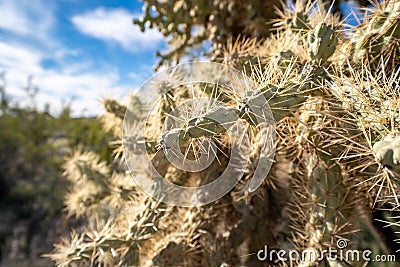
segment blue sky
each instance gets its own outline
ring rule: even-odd
[[[0,0],[0,73],[5,72],[7,94],[13,102],[22,105],[29,105],[30,101],[24,89],[29,76],[33,76],[33,84],[40,89],[36,97],[37,108],[43,109],[46,103],[50,104],[52,114],[58,114],[63,103],[70,103],[74,116],[91,116],[100,114],[102,110],[100,102],[103,97],[112,97],[121,99],[137,88],[154,73],[152,69],[156,62],[155,52],[166,48],[165,40],[161,34],[154,29],[141,33],[139,27],[133,24],[132,19],[141,16],[142,3],[136,0]],[[353,18],[352,25],[357,23]],[[348,7],[346,15],[350,15]]]
[[[97,115],[102,111],[100,103],[102,97],[109,97],[122,98],[142,84],[153,73],[152,68],[156,62],[155,51],[165,49],[165,41],[161,34],[153,29],[141,34],[139,27],[133,25],[132,20],[141,14],[142,3],[136,0],[123,1],[119,0],[56,0],[52,1],[44,0],[0,0],[0,72],[5,71],[6,86],[7,94],[13,101],[25,105],[29,103],[29,99],[24,89],[27,83],[27,78],[32,75],[34,85],[40,88],[36,98],[38,108],[43,109],[45,104],[49,103],[53,114],[57,114],[60,110],[63,102],[70,102],[74,115]]]

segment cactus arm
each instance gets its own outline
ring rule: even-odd
[[[310,92],[310,84],[306,83],[299,85],[293,83],[289,83],[287,88],[283,89],[271,84],[257,90],[249,91],[239,107],[220,106],[205,113],[189,119],[187,124],[181,128],[172,129],[164,132],[160,139],[160,144],[166,148],[173,147],[178,147],[172,143],[179,140],[181,147],[185,145],[190,138],[210,137],[224,133],[240,118],[245,120],[251,125],[256,127],[261,123],[268,121],[278,121],[292,114],[292,108],[302,103],[307,99]],[[268,117],[269,106],[271,106],[273,117]]]

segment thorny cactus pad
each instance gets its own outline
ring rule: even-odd
[[[308,41],[310,48],[310,55],[311,59],[320,62],[326,62],[328,58],[332,56],[336,49],[337,41],[338,43],[337,37],[337,33],[333,30],[331,26],[321,21],[315,28],[316,29],[311,30],[308,36]]]

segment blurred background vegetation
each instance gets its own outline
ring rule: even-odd
[[[41,257],[41,254],[48,252],[52,249],[52,245],[62,233],[68,233],[71,223],[76,225],[80,223],[72,220],[68,222],[62,212],[64,196],[68,188],[68,181],[63,178],[61,166],[64,161],[64,157],[69,155],[72,150],[81,147],[91,147],[104,161],[111,161],[111,152],[106,144],[111,138],[110,134],[102,128],[99,121],[94,118],[71,118],[70,106],[66,105],[58,116],[53,116],[47,111],[38,111],[35,102],[35,93],[29,94],[32,90],[27,90],[28,95],[31,99],[29,107],[19,107],[15,104],[11,105],[3,75],[3,80],[0,86],[1,103],[0,108],[0,248],[1,266],[52,266],[51,260]]]

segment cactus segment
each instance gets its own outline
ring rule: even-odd
[[[189,120],[186,130],[187,135],[193,138],[197,138],[205,136],[212,136],[226,132],[238,119],[237,110],[233,108],[222,106],[203,115]]]
[[[335,52],[338,41],[337,34],[335,30],[329,25],[323,22],[321,22],[316,26],[314,30],[310,31],[307,38],[310,48],[310,57],[313,61],[325,63],[333,54]]]
[[[293,84],[283,89],[271,84],[269,84],[258,90],[248,92],[247,96],[243,102],[244,102],[239,111],[240,116],[254,126],[256,126],[261,123],[274,120],[279,121],[285,117],[292,114],[292,109],[306,100],[309,94],[307,90],[310,86],[308,84],[298,85]],[[265,112],[266,107],[272,111],[273,118],[266,117],[267,112]]]

